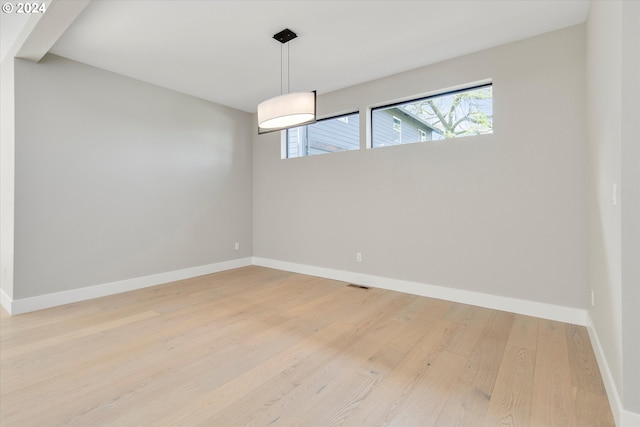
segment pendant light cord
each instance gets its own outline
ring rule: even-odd
[[[281,59],[280,63],[281,67],[281,78],[280,85],[281,87],[280,94],[284,95],[285,85],[283,59],[284,61],[284,45],[287,44],[287,67],[286,90],[287,95],[290,91],[290,48],[289,43],[290,39],[282,40],[278,39],[278,34],[273,37],[281,41]],[[292,38],[295,38],[296,36],[294,33]],[[284,31],[289,31],[288,29]]]
[[[280,94],[283,95],[283,46],[281,43],[281,64],[280,62],[281,68],[281,78],[280,85],[281,87]]]
[[[290,50],[289,43],[287,43],[287,93],[290,93]]]

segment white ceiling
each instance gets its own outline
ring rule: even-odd
[[[287,27],[299,35],[290,43],[291,91],[317,90],[320,94],[480,50],[584,22],[589,8],[589,0],[411,1],[244,1],[184,0],[142,1],[93,0],[51,49],[51,53],[249,112],[254,112],[258,103],[267,98],[280,94],[280,43],[272,39],[272,35]]]

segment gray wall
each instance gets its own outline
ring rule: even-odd
[[[640,266],[640,127],[637,122],[640,115],[640,43],[640,2],[623,2],[621,12],[622,17],[621,28],[622,57],[621,72],[622,94],[621,117],[622,126],[621,137],[621,152],[622,156],[621,167],[621,198],[622,202],[621,223],[622,267],[621,271],[622,287],[623,386],[623,402],[625,409],[640,415]]]
[[[589,271],[590,285],[595,297],[595,305],[590,311],[593,322],[625,409],[640,413],[640,293],[640,162],[638,117],[640,117],[638,77],[640,73],[640,2],[592,2],[587,23],[587,72],[588,104],[587,125],[589,149]],[[612,202],[614,182],[618,188],[616,206]]]
[[[279,134],[254,135],[254,256],[375,275],[586,309],[586,161],[584,122],[584,26],[577,26],[323,95],[318,100],[319,115],[329,115],[361,109],[361,122],[367,106],[383,104],[487,79],[493,80],[494,106],[494,134],[293,159],[280,160],[280,138]],[[356,262],[356,252],[363,253],[363,262]]]
[[[52,55],[48,55],[39,65],[18,59],[15,68],[16,108],[15,277],[13,299],[22,298],[203,265],[250,256],[252,252],[251,194],[252,190],[251,115]],[[234,251],[234,242],[240,242],[240,251]]]

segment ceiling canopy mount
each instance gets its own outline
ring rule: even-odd
[[[298,36],[298,35],[289,29],[285,29],[280,32],[274,35],[273,38],[280,42],[280,43],[285,44],[294,39]]]

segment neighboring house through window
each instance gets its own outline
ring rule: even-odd
[[[439,95],[422,98],[372,109],[371,122],[372,148],[442,139],[457,138],[465,136],[487,134],[493,133],[493,114],[492,83],[467,89],[458,90]]]
[[[319,120],[312,124],[289,129],[286,132],[286,154],[282,156],[288,158],[302,157],[320,154],[331,153],[343,151],[356,150],[360,149],[359,113],[353,113],[351,114]]]
[[[401,144],[402,142],[402,120],[395,116],[393,116],[393,122],[392,126],[393,130],[393,143],[396,144]]]

